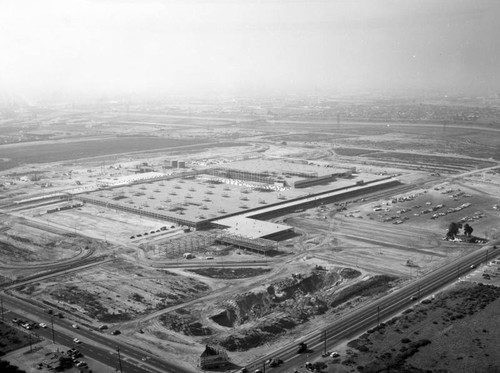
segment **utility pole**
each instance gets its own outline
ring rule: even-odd
[[[0,296],[1,308],[1,313],[2,321],[4,321],[4,311],[3,302],[3,298],[4,297]]]
[[[120,353],[120,349],[118,345],[117,349],[118,357],[119,365],[120,373],[123,373],[122,367]]]
[[[324,334],[324,352],[326,355],[326,346],[327,336],[327,332],[325,329]]]
[[[54,324],[54,319],[52,314],[51,317],[51,322],[52,336],[53,344],[55,344],[55,339]]]

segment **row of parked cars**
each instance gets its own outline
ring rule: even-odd
[[[78,359],[84,356],[83,355],[80,351],[75,348],[72,348],[66,351],[67,355],[72,359],[74,365],[79,368],[88,368],[88,364],[84,361]]]
[[[39,328],[39,327],[46,328],[47,326],[46,324],[42,323],[39,324],[34,322],[25,321],[20,319],[14,318],[13,320],[12,318],[12,323],[16,324],[28,330]]]

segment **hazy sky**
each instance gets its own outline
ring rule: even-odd
[[[70,93],[130,93],[203,94],[208,92],[233,94],[372,91],[434,89],[456,92],[489,94],[500,90],[500,0],[488,0],[235,0],[0,0],[0,90],[11,90],[27,95],[57,92]]]

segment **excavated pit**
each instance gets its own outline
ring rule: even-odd
[[[285,311],[290,308],[289,303],[305,297],[318,291],[338,284],[342,277],[337,271],[315,271],[307,275],[297,274],[269,285],[266,289],[258,292],[250,292],[239,295],[232,299],[225,300],[222,305],[223,311],[211,317],[212,321],[221,326],[230,328],[244,324],[250,321],[256,320],[273,312],[280,311]],[[311,309],[315,308],[315,300],[308,299],[307,302],[311,305]]]

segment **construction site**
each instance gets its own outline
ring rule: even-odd
[[[496,188],[500,185],[499,162],[487,158],[479,168],[477,157],[471,157],[463,170],[445,170],[446,158],[455,165],[456,155],[442,155],[440,174],[433,169],[416,170],[418,158],[407,166],[399,160],[343,155],[350,140],[353,152],[364,142],[372,153],[375,146],[383,147],[398,135],[365,123],[376,134],[360,135],[356,127],[339,129],[343,150],[336,153],[337,141],[311,141],[297,126],[295,140],[283,144],[281,128],[238,128],[245,138],[235,145],[234,129],[218,123],[209,129],[214,137],[233,140],[193,149],[180,148],[98,158],[93,157],[38,164],[30,163],[2,172],[1,281],[8,294],[64,314],[68,320],[125,345],[132,345],[148,354],[175,361],[183,369],[194,372],[225,360],[229,371],[244,367],[270,352],[322,327],[377,298],[394,291],[475,250],[478,244],[457,240],[442,240],[451,221],[468,222],[474,229],[473,235],[482,243],[497,239],[499,215]],[[166,122],[163,126],[181,136],[183,130]],[[98,328],[104,324],[121,334],[113,335]],[[81,336],[84,344],[92,341]]]

